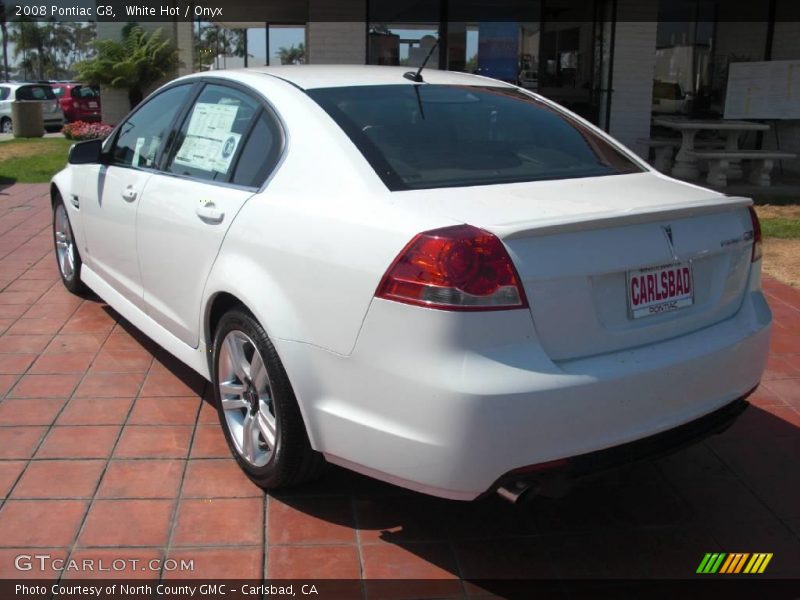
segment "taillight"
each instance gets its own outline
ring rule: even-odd
[[[73,101],[72,106],[75,110],[76,109],[80,108],[80,105],[78,101]]]
[[[753,243],[751,259],[752,263],[758,260],[762,257],[762,233],[759,219],[754,209],[751,205],[748,209],[749,211],[753,229]]]
[[[527,308],[528,304],[518,275],[504,246],[493,234],[469,225],[460,225],[420,233],[406,246],[384,275],[376,293],[379,298],[436,309],[469,311]]]

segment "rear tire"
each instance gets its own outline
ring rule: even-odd
[[[57,194],[53,207],[53,231],[55,254],[60,276],[64,285],[70,292],[79,295],[86,291],[86,287],[80,279],[82,262],[75,240],[65,205],[61,196]]]
[[[294,393],[283,366],[264,329],[244,307],[233,309],[223,315],[216,329],[212,357],[212,374],[218,414],[228,445],[240,466],[254,483],[265,489],[276,489],[300,484],[318,477],[324,469],[325,461],[321,454],[312,449]]]
[[[11,119],[7,117],[3,117],[5,118],[0,119],[0,133],[8,134],[13,133],[13,125]]]

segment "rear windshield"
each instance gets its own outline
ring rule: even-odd
[[[16,93],[16,100],[52,100],[56,98],[52,90],[49,86],[23,86],[18,89]]]
[[[72,89],[71,94],[71,98],[84,99],[93,99],[99,97],[99,90],[95,88],[88,86],[77,86]]]
[[[600,176],[637,172],[643,170],[619,151],[584,125],[527,94],[510,88],[440,85],[387,85],[312,89],[307,93],[323,107],[348,135],[391,190],[468,186],[555,179]]]

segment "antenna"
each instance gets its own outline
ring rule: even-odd
[[[438,38],[435,43],[431,48],[426,57],[419,68],[416,72],[410,71],[403,74],[403,77],[410,80],[418,83],[423,81],[421,74],[422,70],[424,69],[432,55],[434,51],[438,46],[440,41]]]

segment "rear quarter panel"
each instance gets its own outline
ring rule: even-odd
[[[329,116],[300,90],[274,77],[239,73],[239,81],[257,88],[273,105],[281,119],[288,137],[284,157],[262,190],[245,204],[230,227],[205,288],[205,319],[214,296],[223,291],[235,295],[251,309],[272,338],[310,343],[340,354],[350,354],[375,291],[384,272],[415,233],[434,227],[452,224],[453,220],[404,207],[401,199],[389,192],[363,157]],[[207,342],[214,335],[204,324]]]

